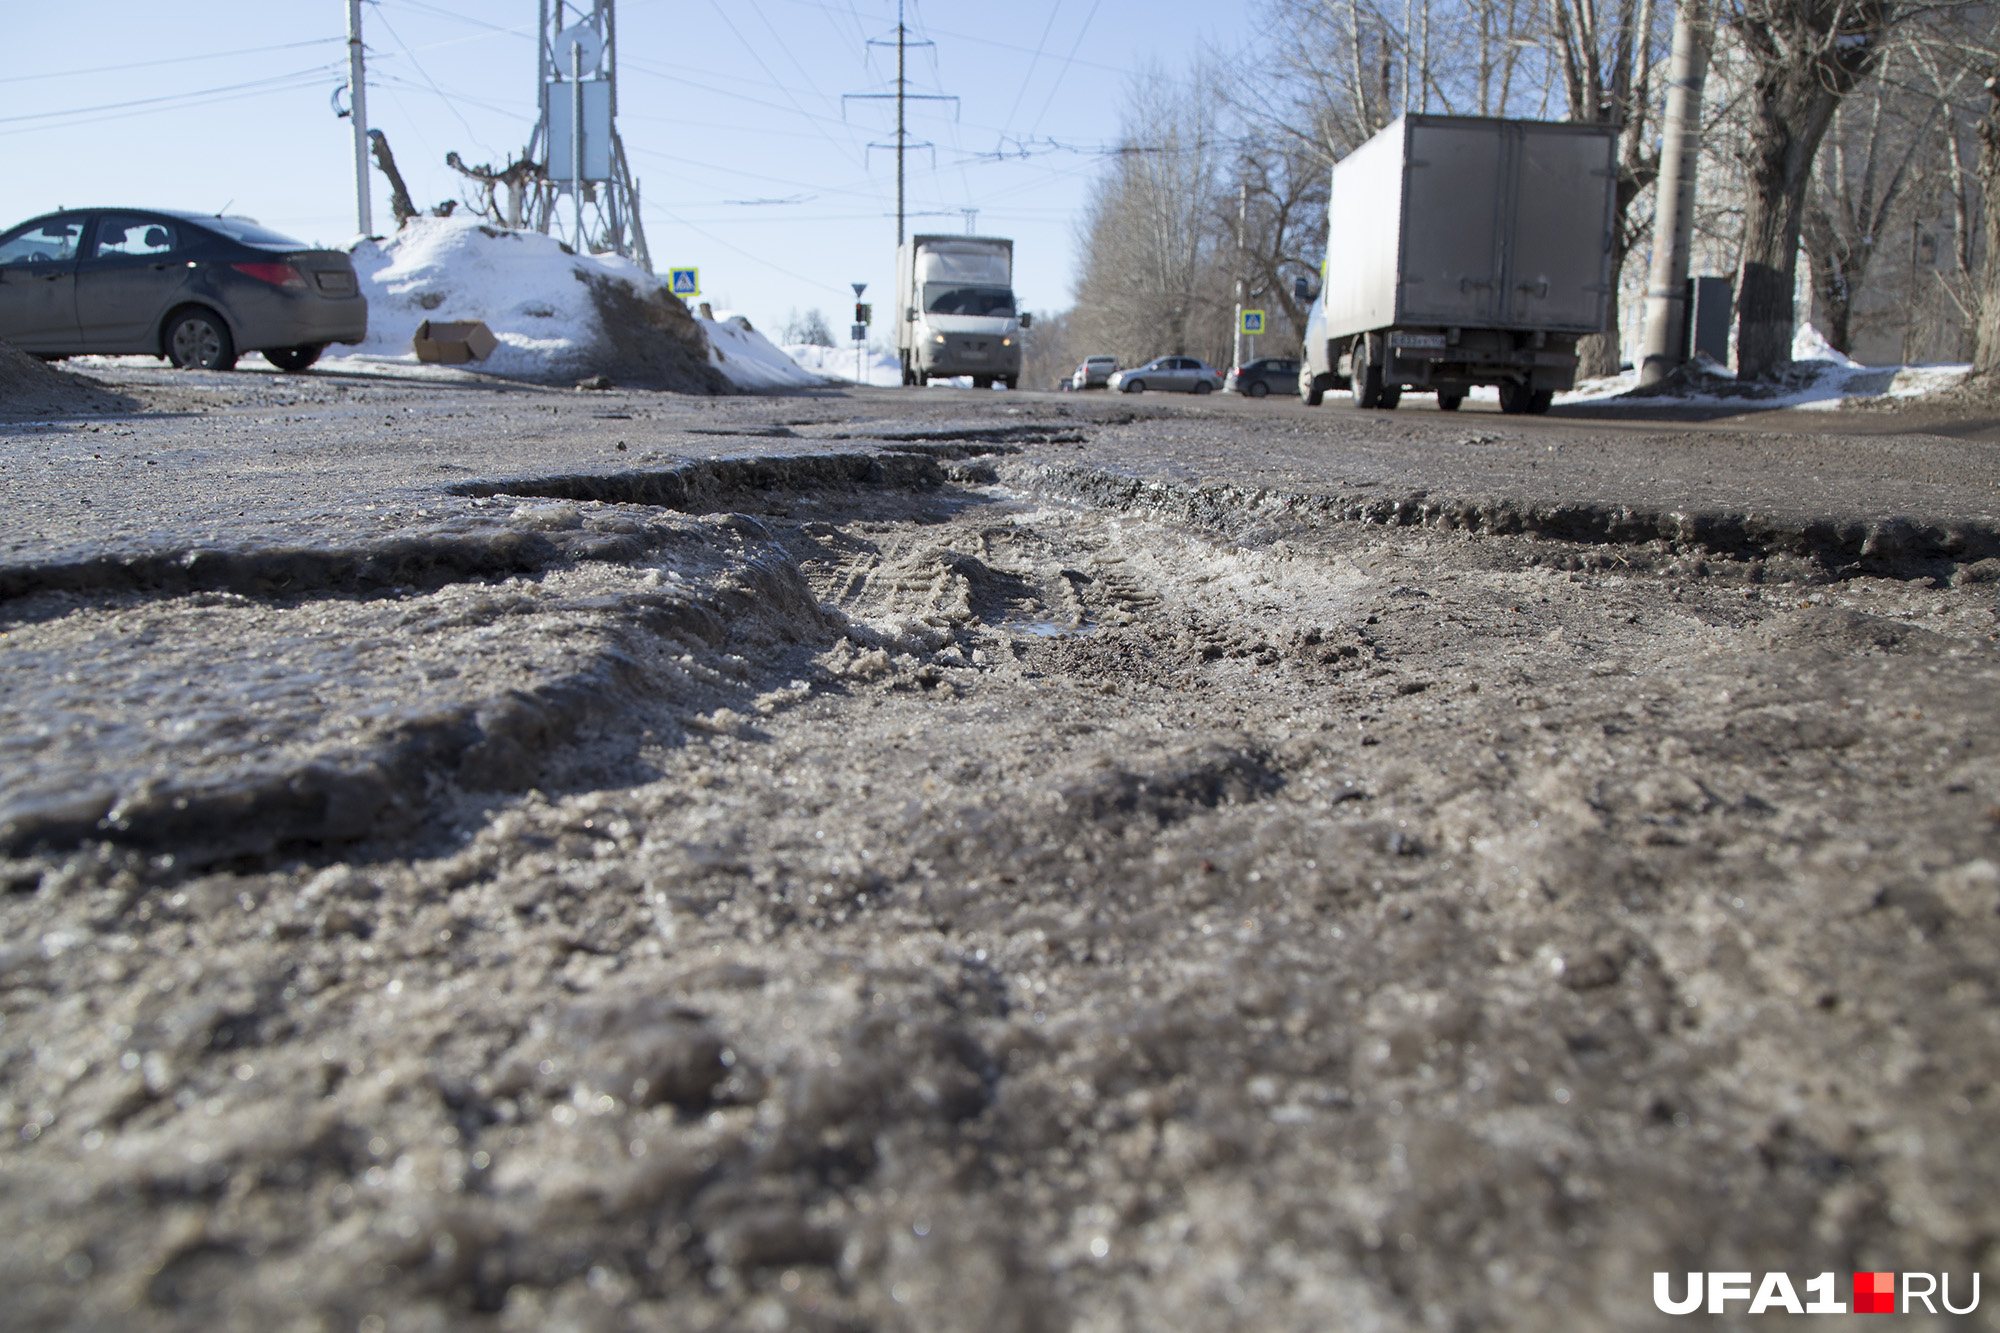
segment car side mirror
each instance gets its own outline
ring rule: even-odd
[[[1027,312],[1022,312],[1019,316],[1019,327],[1024,330],[1031,328],[1032,324],[1032,315]]]
[[[907,322],[915,322],[918,318],[918,311],[913,307],[906,309],[905,318]]]

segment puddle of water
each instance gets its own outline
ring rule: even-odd
[[[1005,628],[1039,637],[1062,637],[1080,635],[1088,632],[1089,625],[1067,624],[1049,620],[1039,620],[1022,622],[1009,622]]]

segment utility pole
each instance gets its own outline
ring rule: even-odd
[[[1246,240],[1248,189],[1247,160],[1241,165],[1244,174],[1240,182],[1236,240],[1235,316],[1232,337],[1232,371],[1240,370],[1243,364],[1243,313],[1246,294]]]
[[[1643,386],[1657,383],[1678,367],[1686,330],[1686,295],[1690,264],[1703,91],[1711,36],[1702,0],[1682,0],[1676,15],[1664,119],[1639,381]]]
[[[897,246],[902,247],[906,232],[906,187],[905,154],[909,147],[932,147],[927,143],[910,144],[907,137],[906,104],[910,101],[959,101],[955,96],[915,94],[907,92],[907,49],[913,46],[935,46],[931,41],[910,41],[905,20],[905,0],[898,0],[898,19],[894,44],[897,52],[897,69],[894,93],[858,94],[843,94],[843,105],[848,100],[893,100],[896,104],[896,128],[894,145],[870,143],[869,147],[894,148],[896,154],[897,188]],[[888,46],[889,41],[870,39],[868,46]]]
[[[357,217],[360,234],[365,237],[372,234],[371,180],[369,174],[369,145],[365,98],[364,48],[362,36],[360,0],[348,0],[348,20],[350,117],[352,122],[357,199]]]

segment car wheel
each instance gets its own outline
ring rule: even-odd
[[[1358,339],[1352,353],[1353,363],[1350,379],[1350,391],[1353,404],[1358,409],[1375,409],[1381,405],[1383,394],[1383,369],[1374,356],[1373,339],[1365,335]]]
[[[1212,383],[1206,380],[1202,380],[1196,382],[1192,390],[1193,394],[1204,395],[1213,392],[1214,386]]]
[[[304,371],[316,362],[325,350],[325,344],[309,344],[296,347],[264,350],[261,354],[269,363],[283,371],[294,373]]]
[[[1146,389],[1146,385],[1144,379],[1136,379],[1128,382],[1124,387],[1124,391],[1130,393],[1143,393]]]
[[[171,315],[166,323],[163,341],[168,359],[176,368],[225,371],[234,368],[237,357],[228,329],[219,316],[205,309],[188,308]]]
[[[1269,386],[1261,380],[1252,382],[1245,392],[1250,398],[1261,398],[1267,396],[1269,392]]]
[[[1437,407],[1439,411],[1450,412],[1458,410],[1465,396],[1461,393],[1440,391],[1437,396]]]

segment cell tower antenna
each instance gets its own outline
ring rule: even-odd
[[[895,144],[870,144],[869,148],[895,148],[897,167],[897,245],[901,246],[905,238],[906,198],[905,154],[909,147],[931,148],[928,142],[910,144],[907,135],[906,104],[910,101],[941,101],[960,102],[956,96],[931,94],[914,94],[907,91],[907,49],[914,46],[934,46],[933,41],[911,41],[904,17],[905,0],[898,0],[898,18],[894,43],[897,54],[897,69],[894,93],[847,94],[843,96],[843,104],[848,100],[893,100],[896,104]],[[885,39],[869,39],[867,46],[886,46],[893,44]]]
[[[640,194],[617,129],[617,34],[614,0],[540,0],[538,79],[539,117],[527,154],[538,170],[528,205],[528,224],[546,235],[561,228],[565,211],[573,246],[581,253],[617,253],[653,270],[640,216]]]

